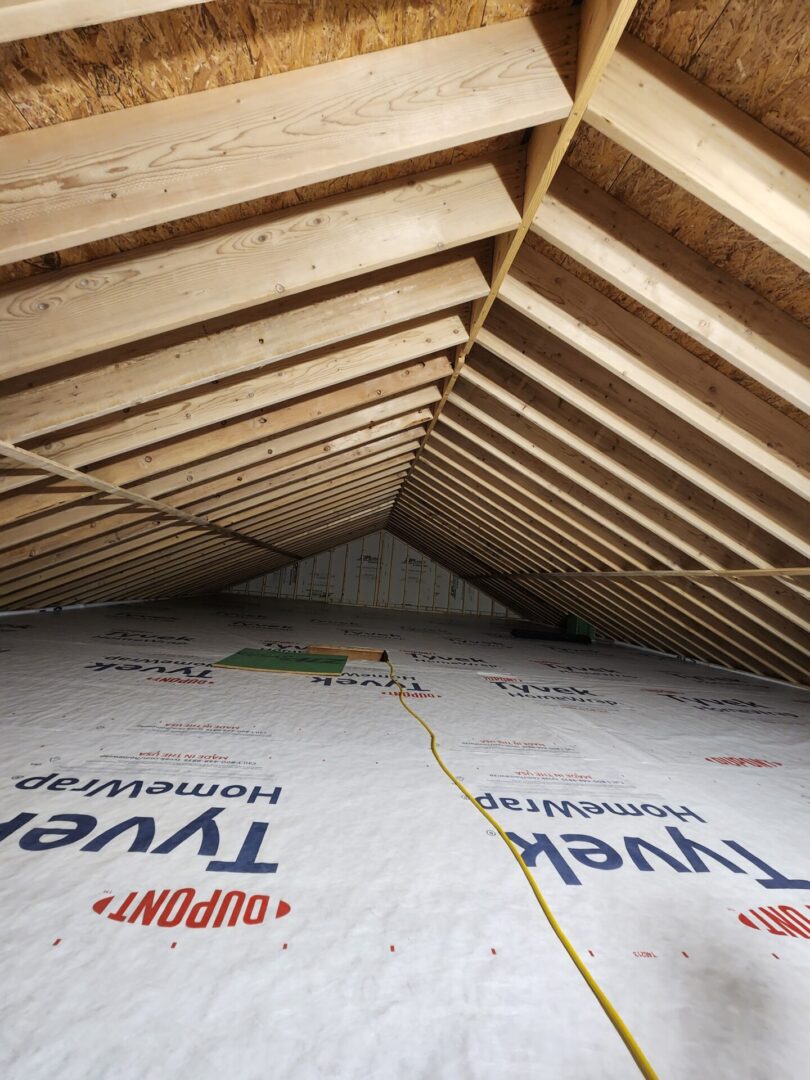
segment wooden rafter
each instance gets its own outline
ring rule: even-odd
[[[635,38],[624,38],[587,108],[586,121],[594,127],[805,270],[810,269],[810,174],[804,154]]]
[[[562,119],[572,107],[568,87],[576,55],[576,16],[562,9],[533,19],[518,20],[361,56],[135,107],[125,111],[8,136],[0,194],[0,260],[10,262],[395,162],[496,135]]]
[[[124,19],[151,13],[187,6],[188,0],[112,0],[64,0],[0,0],[0,42],[12,41],[73,28],[79,28],[116,19]]]

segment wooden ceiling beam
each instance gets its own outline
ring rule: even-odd
[[[527,521],[536,529],[539,520],[565,542],[565,552],[578,552],[596,568],[607,566],[618,572],[624,572],[643,571],[649,566],[650,558],[640,551],[609,546],[606,542],[606,528],[595,528],[582,513],[572,518],[571,508],[552,503],[546,498],[529,473],[515,470],[516,463],[494,454],[495,434],[491,433],[483,447],[479,448],[466,431],[459,432],[448,426],[444,415],[442,426],[435,428],[424,458],[438,456],[452,464],[472,480],[476,490],[489,491],[492,497],[506,501],[524,514],[529,507],[531,516]],[[766,605],[756,596],[741,597],[737,590],[726,588],[721,582],[721,587],[713,590],[721,599],[769,632],[792,641],[810,653],[810,644],[801,646],[810,628],[807,618],[797,617],[801,612],[785,614],[783,600],[778,611]],[[723,577],[729,571],[707,569],[707,574]],[[679,564],[671,569],[675,577],[682,571]],[[751,567],[755,575],[768,573]]]
[[[674,627],[680,621],[692,637],[703,641],[709,648],[736,652],[736,662],[755,663],[766,653],[771,653],[776,670],[794,677],[801,676],[810,655],[810,637],[795,627],[788,627],[788,636],[753,617],[746,607],[738,602],[730,605],[722,593],[711,588],[686,590],[679,582],[660,584],[646,580],[631,592],[647,610],[646,619],[663,611],[668,614],[664,626]],[[528,517],[522,507],[516,513],[503,492],[492,489],[485,504],[472,498],[473,488],[465,496],[459,492],[466,479],[455,464],[443,457],[436,465],[437,454],[431,450],[422,457],[412,473],[414,479],[423,474],[428,478],[428,487],[452,493],[451,481],[456,480],[454,502],[467,504],[465,514],[472,520],[478,518],[481,529],[490,536],[502,534],[502,543],[510,543],[514,551],[531,543],[542,545],[542,554],[550,554],[553,563],[546,565],[542,578],[568,564],[570,574],[585,573],[581,566],[599,570],[599,565],[586,553],[578,551],[573,561],[569,555],[570,549],[538,522]],[[507,523],[511,523],[511,538],[503,533]],[[523,577],[520,570],[517,575],[523,580],[536,580],[534,575]],[[729,627],[736,632],[729,636]]]
[[[651,463],[642,469],[651,474],[655,462],[716,501],[714,512],[719,523],[729,520],[726,508],[786,544],[805,557],[810,557],[810,542],[806,528],[806,509],[802,499],[737,461],[653,401],[635,395],[619,397],[610,378],[578,352],[543,334],[530,324],[518,327],[516,320],[497,320],[497,312],[479,335],[479,343],[545,392],[556,394],[601,426],[633,446]],[[518,393],[521,398],[532,393],[528,387]]]
[[[523,153],[505,151],[165,242],[14,284],[0,291],[0,375],[7,378],[287,296],[297,294],[490,237],[514,227],[520,220],[517,204],[522,181]]]
[[[290,538],[290,550],[312,533],[346,514],[353,513],[362,507],[373,498],[393,497],[401,482],[406,466],[400,465],[387,470],[379,470],[373,475],[352,484],[342,484],[331,492],[320,492],[310,503],[305,499],[292,506],[288,514],[273,508],[259,509],[253,514],[247,525],[259,539],[265,539],[270,543],[282,536]]]
[[[365,529],[371,532],[371,527],[368,523],[369,517],[376,522],[386,519],[394,500],[396,490],[388,488],[370,492],[367,500],[344,511],[338,511],[323,525],[310,525],[302,534],[290,533],[290,547],[302,549],[299,558],[308,557],[317,551],[327,549],[337,543],[334,530],[339,530],[338,536],[350,525],[353,531],[362,522],[366,522]]]
[[[216,533],[225,538],[265,548],[286,556],[286,553],[222,525],[216,524],[155,500],[137,494],[80,471],[70,468],[0,439],[0,455],[44,472],[58,476],[86,486],[106,495],[112,496],[118,501],[134,505],[165,517],[174,518]]]
[[[699,597],[692,597],[685,604],[677,588],[659,587],[646,583],[641,588],[628,591],[637,606],[641,604],[643,620],[656,622],[662,613],[666,616],[662,624],[665,632],[679,626],[694,640],[702,641],[705,647],[734,662],[756,663],[762,650],[774,653],[776,669],[786,675],[792,666],[793,677],[800,675],[807,657],[797,656],[790,648],[772,648],[769,638],[758,637],[744,626],[737,613],[729,620],[716,601],[707,603]],[[426,453],[414,468],[409,485],[422,477],[423,486],[430,495],[445,490],[447,499],[452,498],[455,509],[463,509],[464,517],[489,537],[498,538],[499,548],[512,551],[520,558],[525,558],[528,548],[533,547],[542,561],[548,558],[547,571],[552,572],[570,560],[564,547],[537,523],[526,519],[525,514],[517,516],[500,493],[492,492],[486,503],[460,491],[465,477],[459,476],[456,467],[445,459],[438,468],[433,462],[434,455]],[[730,624],[738,630],[736,638],[729,643],[727,630],[720,623]],[[753,652],[750,645],[739,637],[753,638]],[[588,565],[589,559],[578,553],[578,559]]]
[[[170,10],[188,5],[188,0],[112,0],[1,0],[0,5],[0,43],[21,40],[32,37],[119,20]]]
[[[616,441],[608,443],[599,431],[573,422],[555,402],[550,415],[524,403],[486,379],[476,374],[477,389],[469,382],[473,369],[465,370],[465,375],[452,400],[462,411],[465,435],[470,427],[470,418],[486,431],[493,431],[519,452],[516,460],[547,484],[549,473],[556,493],[591,517],[598,526],[612,519],[603,517],[602,509],[606,503],[626,521],[621,531],[635,542],[643,541],[654,558],[678,567],[684,558],[712,569],[732,566],[740,558],[760,567],[790,564],[777,559],[796,555],[788,547],[741,527],[725,536],[726,545],[708,531],[716,522],[710,503],[705,508],[708,519],[695,513],[694,502],[700,508],[699,498],[677,499],[681,485],[653,471],[645,476],[643,459],[621,452]],[[794,622],[808,613],[800,597],[763,596],[758,597]],[[556,479],[562,476],[565,486]]]
[[[726,578],[735,580],[751,577],[798,576],[810,576],[810,566],[787,568],[746,568],[722,571],[699,569],[664,570],[652,569],[635,571],[581,570],[549,572],[545,571],[521,571],[511,576],[517,578],[541,578],[574,577],[639,580],[649,578],[661,579],[678,578],[698,579],[705,578]]]
[[[531,226],[532,231],[690,337],[804,412],[810,412],[810,330],[680,241],[569,168],[561,167]]]
[[[401,267],[278,302],[259,312],[240,313],[165,335],[6,381],[0,400],[0,436],[18,443],[41,437],[65,427],[87,423],[103,416],[175,394],[188,394],[203,384],[252,372],[267,371],[301,354],[324,354],[341,343],[354,340],[458,308],[487,292],[486,254],[481,245],[438,254]]]
[[[702,656],[719,656],[732,663],[744,662],[745,653],[719,643],[693,615],[672,608],[664,598],[656,597],[653,602],[634,596],[627,586],[614,588],[613,592],[601,596],[585,582],[554,581],[554,587],[569,597],[574,596],[575,610],[586,611],[590,620],[622,638],[630,634],[645,635],[660,647],[668,640],[687,652],[699,651]],[[453,531],[462,529],[462,535],[474,537],[478,534],[498,537],[498,550],[518,553],[518,548],[525,548],[527,538],[520,524],[509,528],[507,515],[499,508],[497,518],[480,507],[466,506],[461,514],[455,500],[446,513]],[[432,488],[437,479],[433,475],[429,484],[420,486],[420,495],[431,507],[433,514],[439,510]],[[543,581],[532,579],[523,583],[547,593],[549,588]],[[426,466],[426,454],[414,468],[414,476]],[[555,567],[556,561],[552,555],[548,565]],[[413,487],[409,481],[409,497]],[[543,555],[538,551],[538,557],[543,561]],[[666,615],[663,619],[662,607]]]
[[[276,407],[293,400],[336,388],[342,384],[367,379],[394,367],[425,359],[467,337],[464,323],[457,314],[428,317],[400,327],[393,333],[384,332],[335,348],[294,359],[266,372],[199,389],[193,396],[163,400],[121,415],[104,418],[78,430],[69,429],[32,442],[29,449],[71,467],[85,467],[147,449],[154,444],[186,438],[193,431],[231,421],[245,414]],[[0,492],[8,492],[33,482],[29,471],[17,469],[0,477]]]
[[[591,100],[585,116],[586,122],[806,271],[810,269],[810,185],[806,159],[803,153],[633,36],[625,34]]]
[[[103,591],[98,594],[94,590],[124,587],[132,580],[146,580],[155,573],[164,573],[178,561],[185,567],[191,565],[195,559],[208,559],[209,563],[230,558],[233,550],[229,544],[221,544],[210,534],[187,530],[165,535],[158,547],[122,544],[107,552],[105,557],[96,561],[84,559],[72,565],[66,565],[45,576],[26,577],[0,588],[0,605],[12,608],[22,604],[57,603],[74,602],[84,595],[104,595]]]
[[[253,447],[249,459],[246,452],[242,455],[250,464],[238,472],[220,470],[213,479],[190,482],[191,473],[176,474],[143,484],[133,485],[126,490],[149,497],[158,498],[169,505],[195,512],[190,506],[223,495],[232,494],[239,499],[250,484],[261,482],[265,491],[270,491],[288,481],[286,474],[273,484],[270,479],[297,469],[301,474],[333,467],[341,461],[350,461],[367,456],[382,440],[400,434],[405,441],[415,438],[414,426],[421,435],[432,414],[429,409],[424,408],[369,427],[362,427],[342,437],[304,448],[296,453],[277,456],[269,452],[273,448],[260,445]],[[21,494],[8,496],[0,502],[0,518],[6,526],[45,511],[52,512],[92,496],[91,490],[64,480],[62,488],[27,489]],[[93,474],[104,478],[101,469]]]
[[[114,584],[123,586],[140,578],[147,579],[154,574],[164,574],[177,562],[182,569],[197,559],[211,566],[220,558],[226,560],[239,551],[249,558],[255,557],[285,559],[256,547],[241,545],[215,537],[212,533],[185,527],[163,535],[160,546],[142,551],[134,546],[122,551],[120,563],[109,557],[102,559],[97,568],[85,558],[48,575],[44,582],[27,584],[24,580],[12,583],[2,589],[3,602],[19,604],[22,591],[26,593],[25,602],[38,603],[42,601],[62,603],[59,597],[69,597],[68,602],[72,603],[86,590],[88,596],[104,595],[103,590]]]
[[[402,495],[401,504],[403,508],[409,507],[412,514],[427,513],[432,528],[455,538],[467,549],[483,558],[487,557],[481,529],[470,522],[466,515],[456,515],[453,506],[443,502],[438,504],[422,486],[417,493],[409,486],[407,492]],[[547,603],[556,604],[560,614],[565,610],[573,590],[566,584],[553,590],[542,584],[538,586],[533,582],[524,584],[524,589],[532,589]],[[609,613],[602,616],[601,625],[617,635],[628,634],[628,621],[624,612],[622,620],[611,619]]]
[[[136,493],[159,499],[188,483],[217,475],[221,464],[223,472],[234,464],[234,455],[224,452],[235,443],[254,445],[263,438],[266,455],[284,454],[318,437],[330,437],[398,414],[402,407],[427,404],[439,398],[435,387],[423,385],[448,373],[450,368],[446,357],[410,365],[382,376],[283,407],[201,435],[197,434],[151,450],[150,454],[140,455],[98,468],[95,476],[112,483],[126,484],[141,476],[157,473],[157,477],[134,486]],[[0,529],[0,547],[5,565],[38,557],[57,559],[62,548],[79,543],[108,543],[118,530],[129,528],[132,513],[121,514],[115,505],[96,498],[79,506],[52,511],[33,521]],[[413,395],[430,393],[427,402]],[[321,424],[311,422],[322,417],[331,419]],[[280,437],[267,437],[268,427]]]
[[[569,10],[559,10],[321,64],[5,136],[0,144],[4,167],[0,193],[0,262],[11,262],[317,183],[567,117],[573,102],[568,88],[576,63],[577,14]]]
[[[418,445],[417,437],[411,431],[407,431],[373,443],[361,455],[354,451],[336,456],[334,460],[328,460],[319,469],[306,466],[279,477],[277,481],[262,481],[243,487],[228,487],[212,496],[199,500],[193,498],[183,504],[194,513],[215,519],[222,512],[239,512],[257,505],[274,506],[277,499],[282,500],[296,492],[307,493],[315,486],[320,487],[369,468],[389,459],[413,452]]]
[[[505,493],[523,498],[531,503],[537,516],[554,527],[555,531],[565,538],[570,550],[583,550],[602,562],[612,558],[621,563],[634,562],[639,566],[644,565],[644,558],[657,557],[624,531],[622,525],[626,519],[614,513],[605,502],[600,505],[600,522],[598,527],[582,509],[572,489],[563,493],[559,479],[551,479],[548,469],[542,469],[534,462],[522,456],[516,446],[505,446],[501,437],[469,417],[459,424],[453,407],[448,405],[443,414],[441,422],[434,430],[427,452],[435,450],[458,462],[462,457],[465,469],[475,481],[488,486],[493,482]]]
[[[299,560],[309,558],[331,549],[361,538],[386,527],[387,518],[392,500],[390,498],[377,505],[372,505],[355,515],[351,515],[341,522],[336,523],[323,532],[319,531],[312,534],[312,549],[305,545],[298,555]]]
[[[98,547],[89,552],[85,551],[72,552],[58,561],[47,566],[21,564],[4,572],[0,581],[0,592],[4,603],[32,591],[36,586],[47,585],[56,589],[66,582],[84,579],[111,564],[123,566],[131,557],[143,563],[151,555],[184,540],[194,540],[203,534],[211,539],[210,534],[198,532],[193,526],[186,526],[176,522],[166,522],[147,530],[134,531],[114,544]]]
[[[734,381],[542,254],[524,245],[501,288],[501,301],[587,357],[649,399],[803,499],[810,497],[810,437],[805,429]],[[502,326],[507,312],[496,307],[485,331]]]
[[[435,384],[452,370],[446,356],[413,362],[389,372],[270,409],[149,448],[149,453],[138,453],[98,467],[95,472],[100,478],[125,486],[134,482],[136,491],[153,498],[161,498],[185,485],[210,479],[254,461],[257,451],[268,457],[280,457],[320,439],[331,440],[343,434],[397,416],[404,410],[425,407],[439,398]]]
[[[262,455],[262,447],[257,447],[256,464],[243,469],[237,476],[231,473],[204,483],[185,486],[166,499],[185,506],[191,501],[213,497],[235,490],[244,491],[248,485],[273,478],[276,486],[293,479],[298,475],[322,475],[322,470],[332,468],[340,463],[363,459],[383,448],[394,437],[400,442],[417,439],[424,434],[424,426],[431,417],[430,409],[424,408],[380,423],[370,428],[365,427],[338,438],[311,446],[288,455],[268,459],[266,453]],[[276,489],[266,486],[265,490],[271,491]]]
[[[638,0],[583,0],[580,17],[574,100],[568,115],[562,121],[536,126],[532,132],[527,153],[521,216],[515,226],[498,234],[495,244],[491,285],[488,295],[474,304],[468,341],[457,350],[453,373],[445,385],[442,398],[434,415],[434,425],[451,393],[468,354],[498,295],[501,285],[529,230],[537,211],[583,117],[589,102]],[[431,436],[429,428],[425,441]]]
[[[268,529],[276,529],[280,535],[289,527],[298,527],[302,522],[316,520],[327,515],[334,509],[343,510],[354,505],[372,487],[397,485],[412,459],[412,453],[391,458],[363,470],[337,477],[333,480],[319,485],[312,485],[269,503],[259,503],[233,516],[232,520],[245,530],[259,530],[254,534],[261,538],[265,537]]]

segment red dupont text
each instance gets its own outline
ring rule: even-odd
[[[240,922],[245,925],[259,925],[269,917],[279,919],[290,912],[290,904],[280,899],[272,910],[270,896],[263,894],[248,895],[245,891],[216,889],[204,899],[197,899],[197,891],[192,888],[166,889],[141,892],[131,891],[116,905],[116,898],[111,895],[102,897],[91,905],[94,911],[112,921],[172,928],[183,925],[191,929],[234,927]]]

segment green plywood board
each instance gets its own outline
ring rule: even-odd
[[[283,673],[338,675],[342,673],[348,658],[346,655],[330,655],[314,654],[296,651],[269,650],[245,648],[215,663],[215,667],[239,668],[247,670]]]

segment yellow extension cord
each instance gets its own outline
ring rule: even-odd
[[[400,704],[420,724],[430,737],[430,747],[432,755],[444,773],[494,829],[509,849],[527,880],[538,903],[554,933],[580,973],[624,1043],[643,1076],[648,1080],[658,1080],[657,1074],[619,1014],[591,973],[560,926],[532,875],[524,863],[519,851],[500,825],[485,808],[480,805],[466,787],[446,766],[437,748],[435,733],[423,718],[418,715],[407,703],[404,696],[405,690],[398,679],[392,662],[386,658],[392,682],[398,687]]]

